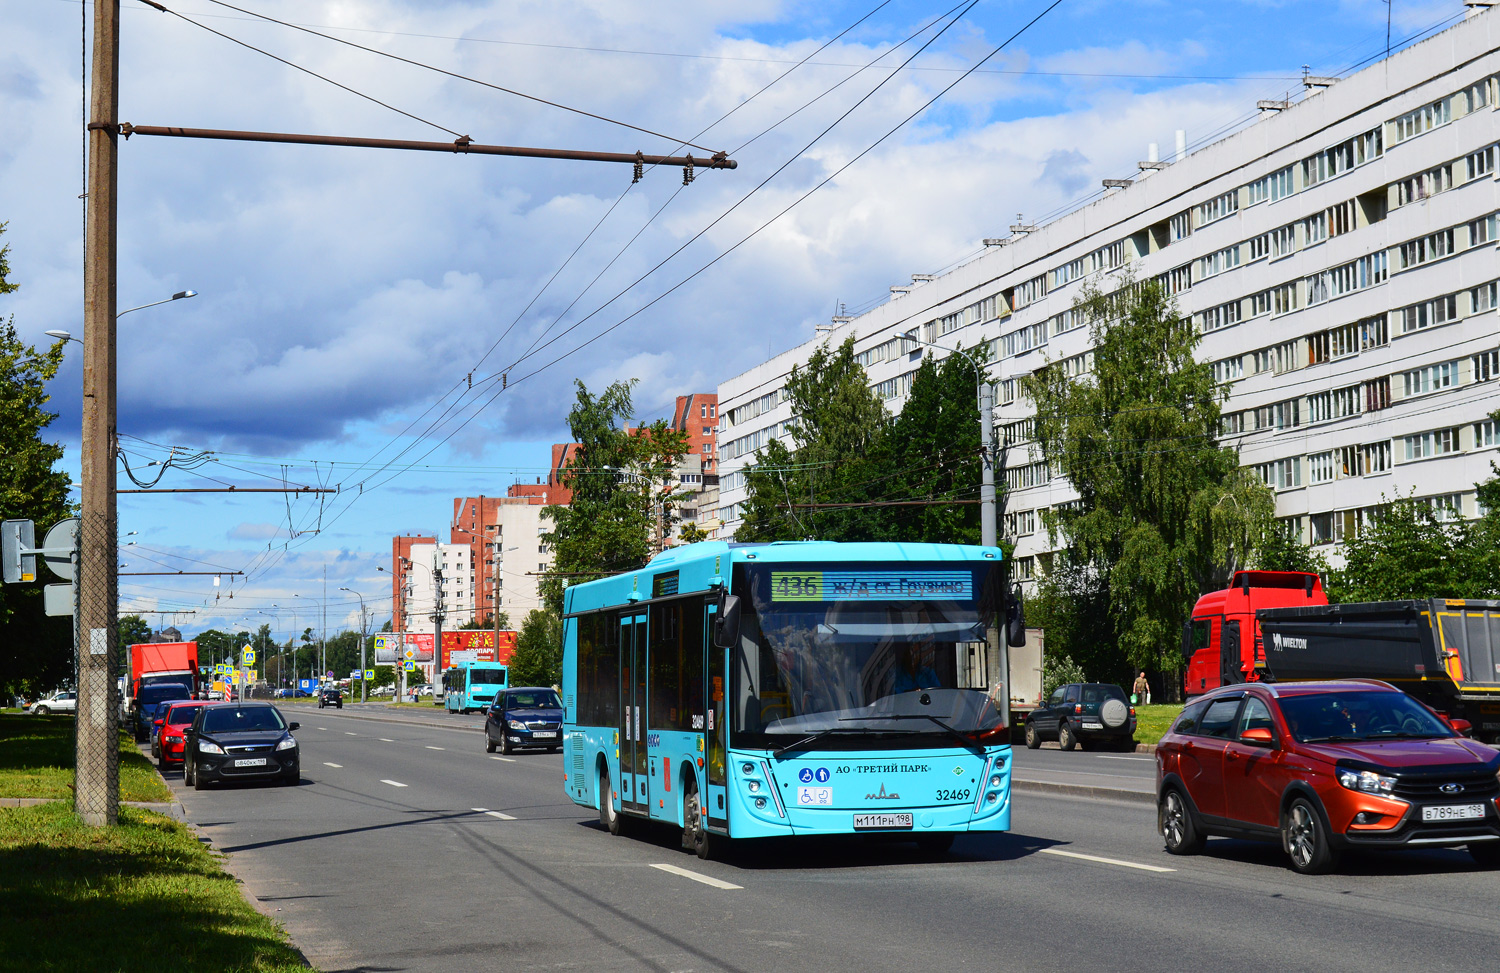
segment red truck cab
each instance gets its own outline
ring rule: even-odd
[[[1200,596],[1184,628],[1183,648],[1187,666],[1184,682],[1185,695],[1191,698],[1221,686],[1257,680],[1256,664],[1265,660],[1256,612],[1261,609],[1328,605],[1320,577],[1314,572],[1240,571],[1234,573],[1227,588]]]

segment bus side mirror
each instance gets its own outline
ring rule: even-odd
[[[725,594],[721,597],[714,623],[714,645],[719,648],[731,648],[739,641],[740,615],[740,600],[738,596]]]
[[[1007,645],[1011,647],[1023,647],[1026,643],[1026,625],[1024,611],[1024,601],[1019,584],[1013,586],[1012,594],[1006,609],[1006,637]]]

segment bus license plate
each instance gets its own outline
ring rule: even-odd
[[[853,829],[858,830],[897,830],[913,828],[913,813],[868,813],[853,815]]]
[[[243,767],[264,766],[268,763],[266,758],[247,758],[243,759],[237,759],[233,762],[236,767]]]
[[[556,739],[560,734],[556,731],[534,731],[532,735],[534,738],[541,739]]]
[[[1482,804],[1468,804],[1464,805],[1430,806],[1423,808],[1422,819],[1427,822],[1438,821],[1480,819],[1484,818],[1484,809]]]

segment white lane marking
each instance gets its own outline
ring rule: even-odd
[[[394,742],[393,740],[386,738],[377,738],[382,742]]]
[[[349,731],[345,731],[345,735],[356,736],[357,736],[357,733]]]
[[[325,731],[328,729],[325,727],[316,727],[321,731]]]
[[[1114,755],[1106,755],[1100,754],[1096,756],[1100,759],[1135,760],[1142,761],[1150,761],[1155,759],[1149,756],[1136,756]]]
[[[487,813],[489,809],[481,807],[474,807],[470,809],[475,812],[482,813]]]
[[[425,747],[427,749],[441,751],[445,750],[445,748],[434,746],[429,745]]]
[[[342,765],[340,764],[328,762],[324,762],[324,765],[333,768],[342,769]]]
[[[491,755],[491,759],[499,761],[508,762],[516,762],[515,759],[504,757]]]
[[[1174,868],[1157,866],[1134,862],[1067,851],[1056,848],[1044,848],[1038,850],[1042,853],[1050,854],[1098,863],[1113,865],[1156,873],[1165,873],[1176,872]]]
[[[717,888],[726,890],[741,889],[744,887],[704,875],[670,864],[651,864],[651,867]]]
[[[498,811],[487,811],[483,813],[498,819],[510,821],[511,820],[516,820],[516,818]]]
[[[380,782],[385,783],[394,787],[403,788],[407,787],[409,785],[396,781],[382,778]]]

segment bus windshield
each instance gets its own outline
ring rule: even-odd
[[[971,653],[997,637],[1002,594],[1000,564],[954,562],[901,564],[736,565],[735,590],[741,599],[740,642],[732,662],[731,725],[737,744],[776,747],[816,733],[832,746],[844,735],[853,746],[868,746],[871,736],[923,736],[922,745],[933,745],[934,739],[998,728],[1002,717],[983,690],[965,688],[959,678]]]
[[[506,669],[497,667],[476,667],[471,668],[469,672],[469,684],[503,685],[506,680]]]

